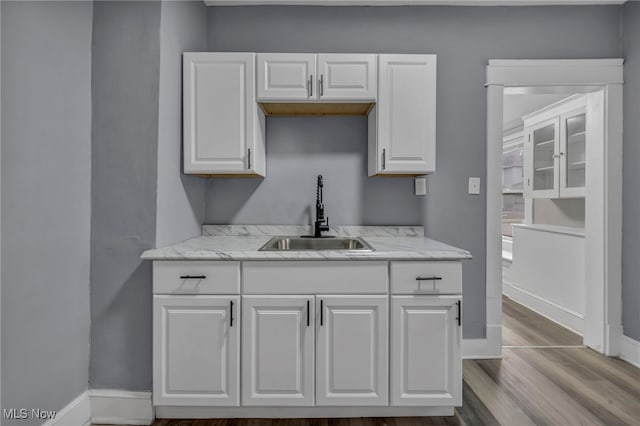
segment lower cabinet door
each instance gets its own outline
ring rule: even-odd
[[[462,331],[458,320],[461,300],[459,296],[392,296],[391,395],[391,404],[395,406],[460,406],[462,402],[462,376],[461,343]]]
[[[158,295],[153,297],[153,401],[154,405],[191,406],[239,406],[239,321],[240,317],[238,296],[206,296],[198,295],[182,296]]]
[[[369,296],[355,295],[353,296],[317,296],[315,305],[320,305],[317,321],[316,404],[327,406],[348,405],[352,406],[375,405],[388,405],[388,296]]]
[[[314,316],[314,296],[278,296],[243,296],[242,405],[255,406],[314,406],[313,386],[314,382]]]

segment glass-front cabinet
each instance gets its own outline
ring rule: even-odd
[[[561,119],[562,131],[564,135],[563,141],[564,145],[561,149],[561,173],[562,179],[560,183],[560,191],[565,197],[569,196],[584,197],[586,162],[586,113],[583,107],[579,109],[562,115]]]
[[[583,95],[575,95],[523,117],[524,123],[525,144],[524,157],[524,193],[526,198],[577,198],[584,197],[586,160],[586,124],[585,99]]]

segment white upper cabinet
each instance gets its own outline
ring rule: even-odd
[[[208,53],[184,53],[183,58],[184,170],[186,174],[225,175],[257,175],[264,176],[266,167],[265,156],[265,123],[264,114],[256,102],[255,77],[255,53]]]
[[[417,175],[435,172],[436,137],[436,55],[392,55],[380,54],[379,59],[378,103],[369,114],[369,175],[400,174]]]
[[[377,96],[377,55],[371,54],[318,54],[318,62],[319,86],[317,91],[318,99],[324,100],[347,101],[375,101]]]
[[[258,101],[277,102],[329,101],[344,102],[372,102],[376,100],[377,84],[377,67],[375,54],[309,54],[287,53],[259,53],[257,60]]]
[[[273,101],[290,100],[301,101],[315,99],[315,77],[317,77],[316,68],[316,54],[266,53],[257,55],[258,100],[266,100]]]
[[[575,95],[523,117],[525,138],[524,147],[524,197],[529,198],[580,198],[585,196],[587,126],[586,99],[583,95]]]

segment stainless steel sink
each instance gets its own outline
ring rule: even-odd
[[[321,238],[290,236],[278,236],[272,238],[263,246],[258,251],[288,251],[331,250],[375,251],[363,238],[356,237],[329,237]]]

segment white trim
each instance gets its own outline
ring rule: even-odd
[[[629,337],[622,335],[620,339],[620,358],[630,363],[635,366],[640,368],[640,341],[637,341]]]
[[[591,5],[595,4],[616,5],[622,4],[628,0],[203,0],[207,6],[240,6],[263,5],[298,5],[321,6],[422,6],[426,5],[453,6],[542,6],[571,5]]]
[[[43,426],[86,426],[90,425],[91,419],[91,409],[89,397],[89,391],[85,391],[73,400],[62,409],[56,413],[55,418],[43,423]]]
[[[591,59],[587,60],[490,60],[487,69],[487,85],[492,85],[508,87],[513,86],[598,86],[623,83],[623,59]]]
[[[585,236],[585,230],[582,228],[577,228],[562,226],[542,224],[513,224],[512,226],[533,230],[552,233],[560,234],[582,238],[586,237]]]
[[[462,359],[487,359],[502,358],[502,329],[501,325],[489,325],[487,328],[487,337],[483,339],[463,339],[462,346]]]
[[[156,417],[161,419],[182,418],[331,418],[364,417],[412,417],[435,416],[450,416],[454,414],[454,407],[392,407],[370,406],[364,407],[338,406],[280,407],[194,407],[156,406]]]
[[[587,296],[584,325],[584,341],[587,346],[607,355],[616,355],[620,353],[621,320],[621,265],[620,261],[622,218],[622,103],[623,59],[595,59],[591,60],[490,60],[487,69],[487,244],[486,270],[487,324],[492,324],[501,314],[501,308],[495,305],[496,287],[502,292],[501,263],[501,237],[500,226],[501,206],[498,196],[501,190],[499,161],[501,157],[499,148],[502,144],[503,93],[505,87],[571,86],[577,90],[590,89],[591,104],[595,107],[600,96],[600,106],[605,110],[605,128],[602,146],[588,148],[589,166],[587,176],[586,221],[585,238]]]
[[[579,313],[566,308],[551,301],[534,294],[503,279],[503,290],[504,294],[518,303],[528,308],[560,325],[582,336],[584,327],[584,316]]]
[[[141,425],[151,425],[155,419],[151,396],[151,392],[137,392],[121,390],[101,389],[94,389],[89,391],[91,406],[91,424],[98,424]]]

